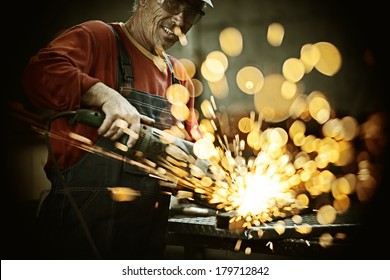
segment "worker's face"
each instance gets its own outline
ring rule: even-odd
[[[202,14],[201,7],[203,2],[199,0],[190,0],[186,1],[178,0],[146,0],[145,12],[144,22],[145,24],[143,28],[147,28],[147,37],[150,36],[151,44],[155,46],[159,43],[165,49],[170,48],[174,43],[178,41],[178,37],[173,32],[175,26],[180,27],[182,33],[187,33],[193,25],[201,18]]]

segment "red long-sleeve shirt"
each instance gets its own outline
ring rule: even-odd
[[[79,109],[81,105],[81,96],[92,86],[98,82],[101,82],[112,88],[116,88],[118,55],[116,39],[110,27],[102,21],[95,20],[82,23],[66,30],[31,58],[25,69],[23,77],[23,86],[26,95],[36,107],[52,110],[53,114],[64,111]],[[161,96],[165,96],[166,89],[171,85],[172,79],[169,70],[162,72],[154,65],[153,61],[143,54],[126,36],[118,23],[112,24],[121,38],[131,58],[135,80],[134,87],[142,91]],[[81,157],[86,152],[61,140],[51,139],[51,148],[61,169],[68,167]],[[60,118],[52,122],[51,129],[53,135],[71,131],[86,137],[94,142],[98,139],[97,129],[83,124],[71,125],[66,118]],[[188,88],[191,97],[187,105],[192,110],[194,106],[194,86],[188,77],[180,82]],[[175,70],[185,72],[184,68],[177,59],[170,56]],[[197,120],[193,117],[186,121],[187,131],[197,124]]]

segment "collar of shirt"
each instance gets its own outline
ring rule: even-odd
[[[165,72],[167,69],[166,58],[165,56],[163,57],[153,55],[152,53],[147,50],[141,45],[133,38],[123,22],[119,22],[120,26],[127,37],[144,55],[153,61],[155,65],[161,72]]]

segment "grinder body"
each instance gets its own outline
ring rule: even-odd
[[[167,156],[166,147],[171,144],[172,144],[178,147],[186,154],[196,159],[197,158],[193,153],[193,143],[189,141],[176,137],[168,133],[153,127],[143,124],[142,124],[138,139],[134,146],[126,151],[121,150],[117,151],[126,155],[132,155],[135,151],[139,151],[152,160],[157,160],[161,157],[165,158]],[[98,128],[104,120],[105,114],[102,112],[86,109],[80,109],[75,111],[70,121],[71,124],[81,123]],[[125,145],[129,136],[125,134],[118,142],[119,142]]]

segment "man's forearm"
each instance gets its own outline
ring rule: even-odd
[[[111,88],[100,82],[99,82],[95,84],[82,95],[81,100],[82,104],[90,106],[98,107],[102,107],[104,103],[105,103],[111,98],[116,98],[116,95],[119,95],[119,93]]]

